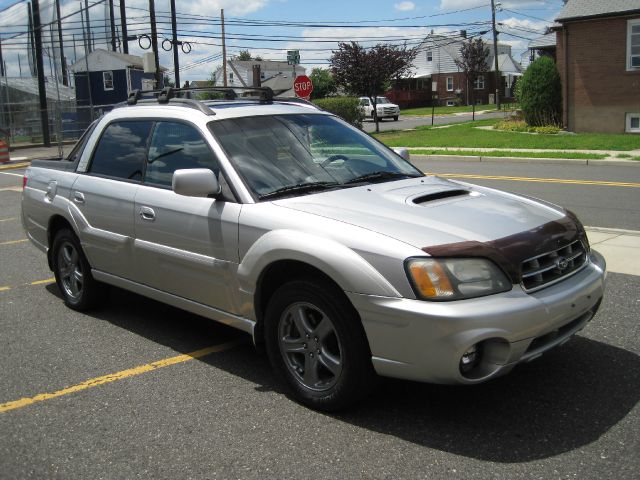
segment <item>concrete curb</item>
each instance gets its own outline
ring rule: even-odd
[[[570,165],[616,166],[640,166],[640,161],[618,159],[614,160],[598,159],[576,159],[554,158],[520,157],[503,157],[481,156],[455,155],[434,155],[412,154],[410,158],[425,161],[450,162],[452,161],[465,162],[507,163],[534,163],[547,164]]]
[[[612,228],[601,227],[585,226],[585,230],[588,232],[591,231],[595,232],[612,234],[619,235],[623,235],[640,236],[640,231]]]

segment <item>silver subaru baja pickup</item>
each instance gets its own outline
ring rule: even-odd
[[[264,343],[271,363],[297,400],[316,409],[337,410],[367,395],[377,375],[435,383],[471,385],[495,378],[565,342],[592,319],[602,301],[605,281],[605,261],[589,244],[583,227],[571,211],[534,199],[423,174],[400,155],[336,117],[305,103],[274,99],[265,88],[260,97],[203,101],[175,98],[170,90],[153,99],[133,98],[93,123],[66,160],[34,162],[26,172],[21,215],[28,237],[47,257],[67,306],[81,311],[93,307],[108,283],[235,327],[252,335],[256,344]]]

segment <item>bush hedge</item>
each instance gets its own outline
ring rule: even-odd
[[[359,128],[362,128],[362,114],[360,108],[360,102],[358,98],[354,97],[332,97],[328,98],[315,100],[312,102],[319,107],[342,118],[349,123]]]
[[[535,126],[562,125],[562,93],[560,76],[554,61],[549,57],[540,57],[529,66],[517,84],[516,93],[527,125]]]

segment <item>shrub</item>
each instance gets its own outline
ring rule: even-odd
[[[562,119],[562,96],[560,76],[553,60],[549,57],[540,57],[529,66],[517,84],[516,91],[520,105],[523,111],[525,121],[532,126],[561,125]]]
[[[360,108],[360,102],[358,98],[354,97],[336,97],[332,98],[328,98],[315,100],[312,102],[319,107],[342,118],[349,123],[361,129],[362,125],[362,114]]]
[[[528,127],[523,120],[517,120],[515,121],[502,121],[494,125],[494,129],[506,131],[519,132],[528,132]]]
[[[557,134],[561,130],[558,126],[554,125],[544,125],[542,126],[530,127],[529,131],[542,134]]]
[[[536,133],[543,134],[557,134],[560,130],[559,126],[553,125],[533,126],[527,125],[525,121],[519,120],[505,120],[494,125],[494,129],[505,131],[516,132]]]

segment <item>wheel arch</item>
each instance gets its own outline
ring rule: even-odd
[[[53,270],[52,248],[54,240],[58,231],[67,228],[73,232],[77,234],[70,221],[63,216],[58,214],[52,216],[49,220],[47,230],[47,258],[48,264],[50,269]]]

